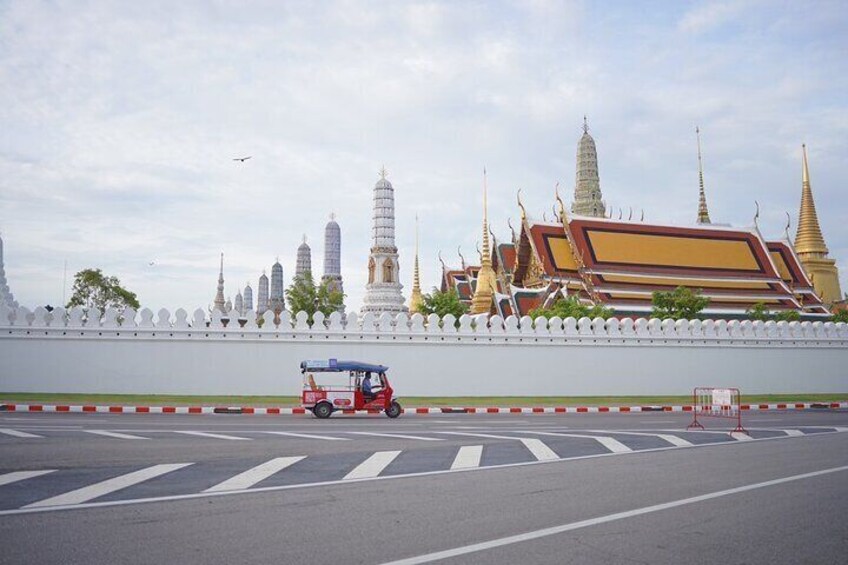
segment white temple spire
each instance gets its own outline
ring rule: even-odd
[[[267,293],[267,277],[266,280],[266,297],[268,301],[266,305],[265,309],[271,309],[277,316],[285,309],[284,286],[284,277],[283,268],[279,261],[278,256],[271,269],[270,294]],[[262,294],[260,279],[260,298]]]
[[[243,303],[245,312],[253,309],[253,290],[251,287],[249,282],[247,282],[243,294]]]
[[[220,268],[218,280],[217,291],[214,301],[214,309],[218,310],[223,313],[227,313],[226,306],[226,302],[224,296],[223,262],[224,256],[223,251],[220,257]]]
[[[578,144],[576,178],[572,208],[573,213],[586,216],[605,217],[606,211],[600,188],[597,152],[594,139],[588,132],[588,122],[584,115],[583,134]]]
[[[330,214],[330,219],[325,228],[324,249],[323,280],[327,285],[330,290],[341,292],[343,293],[343,284],[340,267],[341,253],[341,233],[339,225],[335,220],[335,214]],[[339,310],[344,313],[344,304]]]
[[[312,271],[311,260],[311,249],[307,242],[307,237],[304,233],[302,242],[297,251],[297,255],[295,277],[297,278],[302,276],[309,271],[310,275]]]
[[[402,294],[402,286],[399,281],[399,271],[398,252],[395,242],[395,210],[393,185],[386,179],[387,173],[384,166],[380,172],[380,178],[374,186],[373,197],[373,212],[372,245],[368,265],[368,282],[362,308],[362,313],[371,312],[377,314],[385,312],[395,314],[407,311]]]
[[[0,233],[0,306],[4,305],[10,308],[17,308],[18,304],[10,290],[6,278],[4,264],[4,255],[2,235]]]
[[[257,306],[256,312],[258,316],[262,316],[269,308],[269,281],[265,271],[263,270],[262,274],[259,279],[258,287]]]

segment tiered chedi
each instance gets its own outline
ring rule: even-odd
[[[806,146],[802,144],[802,192],[798,224],[794,247],[817,293],[822,299],[825,304],[830,305],[843,299],[840,287],[838,271],[834,259],[828,257],[828,249],[823,238],[817,215],[811,187],[806,150]]]
[[[14,298],[7,283],[4,266],[3,247],[3,241],[1,236],[0,238],[0,306],[4,305],[10,308],[17,308],[18,304]]]
[[[343,284],[340,265],[341,261],[341,231],[339,225],[335,220],[335,215],[331,213],[330,220],[326,225],[325,229],[324,250],[323,281],[327,286],[329,290],[343,293]],[[344,305],[342,304],[339,311],[344,313]]]
[[[386,178],[386,171],[384,167],[374,188],[373,205],[372,245],[368,263],[368,281],[361,311],[363,314],[368,312],[379,314],[386,312],[395,314],[407,311],[402,294],[402,286],[399,281],[398,251],[395,242],[394,188]]]
[[[588,132],[588,124],[584,115],[583,134],[578,144],[576,180],[574,192],[574,200],[572,206],[572,212],[579,215],[597,217],[604,217],[606,213],[606,205],[602,198],[600,185],[597,152],[594,139]]]

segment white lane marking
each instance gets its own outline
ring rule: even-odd
[[[364,432],[347,432],[353,434],[371,436],[380,437],[384,437],[396,439],[408,439],[426,441],[442,441],[442,439],[438,438],[418,436],[390,433]]]
[[[11,472],[0,475],[0,486],[36,477],[50,473],[55,472],[55,469],[51,470],[23,471]]]
[[[305,456],[299,456],[297,457],[285,457],[275,458],[245,471],[205,490],[204,492],[215,492],[247,489],[265,479],[305,458]]]
[[[473,468],[479,467],[482,455],[483,447],[482,445],[476,445],[472,446],[461,446],[458,451],[456,456],[451,466],[452,470],[458,469]]]
[[[749,435],[745,433],[739,432],[730,432],[729,434],[732,439],[739,441],[750,441],[754,439]]]
[[[613,453],[621,453],[633,451],[632,449],[612,437],[606,436],[596,436],[581,434],[552,432],[532,431],[528,431],[524,433],[530,433],[549,436],[569,437],[594,439]]]
[[[229,440],[239,440],[250,441],[252,438],[247,438],[235,436],[214,433],[195,431],[175,431],[175,433],[183,434],[207,438]]]
[[[43,436],[38,435],[16,430],[7,428],[0,428],[0,433],[8,435],[15,437],[24,438],[43,438]]]
[[[384,563],[381,565],[417,565],[461,556],[523,542],[556,535],[575,530],[679,507],[750,491],[848,470],[848,466],[841,466],[742,486],[688,498],[676,500],[594,518],[555,526],[497,539]]]
[[[778,431],[780,431],[784,432],[787,436],[801,436],[805,435],[801,430],[795,429],[782,429]]]
[[[24,508],[0,510],[0,516],[108,507],[188,500],[211,497],[284,491],[333,486],[368,481],[393,480],[437,476],[453,473],[490,471],[529,466],[597,459],[601,458],[670,451],[682,448],[668,446],[648,449],[619,454],[611,453],[603,453],[563,458],[550,461],[528,461],[467,469],[427,471],[374,477],[355,480],[346,480],[342,479],[329,481],[262,487],[239,491],[226,491],[211,493],[193,493],[120,500],[92,502],[72,505],[37,508]],[[731,446],[739,446],[735,441],[697,444],[688,447],[692,449],[715,449]],[[793,439],[787,436],[774,436],[763,438],[753,438],[753,442],[786,441]],[[837,433],[834,431],[823,431],[819,433],[804,435],[805,441],[817,441],[818,438]],[[822,427],[832,430],[832,427]]]
[[[150,439],[145,437],[116,432],[101,430],[84,430],[86,433],[119,439],[141,440],[145,440]]]
[[[400,451],[385,451],[381,452],[376,452],[346,475],[343,480],[369,478],[373,478],[379,476],[382,471],[402,452]]]
[[[263,433],[307,439],[314,439],[332,441],[348,441],[350,438],[337,437],[293,432],[273,431],[265,431],[261,433]]]
[[[561,459],[554,451],[539,439],[531,438],[520,438],[519,441],[521,441],[537,460],[542,461],[547,461]]]
[[[156,465],[97,483],[45,499],[23,507],[24,508],[36,508],[65,505],[73,505],[87,502],[91,500],[134,485],[159,476],[178,470],[193,463],[181,463],[179,464],[166,464]]]

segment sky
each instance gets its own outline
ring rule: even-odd
[[[576,148],[585,114],[597,145],[602,193],[609,206],[649,221],[684,226],[695,222],[699,195],[695,127],[700,126],[707,197],[712,221],[750,227],[758,201],[760,230],[769,238],[782,237],[789,211],[794,235],[801,190],[801,144],[807,142],[812,185],[825,240],[840,269],[842,289],[848,292],[848,95],[848,4],[843,1],[585,2],[400,2],[319,1],[315,2],[115,2],[0,0],[0,222],[8,283],[19,302],[30,307],[67,301],[74,272],[93,267],[115,276],[149,309],[208,308],[215,296],[220,252],[225,253],[225,296],[232,298],[249,281],[256,292],[258,277],[279,258],[289,285],[304,234],[311,246],[314,273],[322,274],[324,225],[334,212],[342,231],[342,272],[349,311],[360,308],[367,276],[373,186],[383,165],[395,189],[397,236],[404,295],[409,298],[415,242],[415,215],[419,215],[421,275],[425,292],[440,283],[439,250],[448,264],[459,264],[458,245],[469,262],[477,262],[476,244],[481,239],[482,171],[488,169],[489,218],[496,237],[509,238],[507,219],[518,220],[517,189],[532,217],[550,213],[555,182],[569,201],[574,187]]]

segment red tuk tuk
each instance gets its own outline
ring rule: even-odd
[[[310,411],[317,417],[322,419],[327,418],[336,410],[381,410],[390,418],[397,418],[402,412],[401,404],[393,396],[393,391],[386,374],[389,367],[353,361],[343,361],[335,359],[302,361],[300,366],[303,376],[302,407]],[[348,385],[323,385],[316,382],[314,373],[344,373],[348,373]]]

